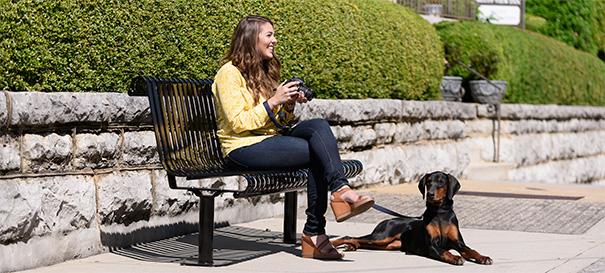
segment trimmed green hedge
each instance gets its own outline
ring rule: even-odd
[[[125,92],[131,78],[140,75],[164,77],[212,78],[218,68],[218,61],[227,50],[233,30],[240,19],[250,13],[269,17],[274,21],[278,42],[276,51],[282,61],[282,78],[286,79],[294,75],[302,77],[320,98],[365,98],[434,99],[439,97],[440,78],[443,70],[443,53],[439,37],[431,25],[409,9],[385,0],[302,0],[298,1],[280,0],[169,0],[159,1],[147,0],[131,1],[77,0],[49,1],[24,0],[20,1],[0,1],[0,88],[12,90]]]
[[[494,25],[473,21],[468,21],[460,23],[440,23],[435,26],[446,49],[453,48],[455,54],[446,54],[449,63],[455,62],[456,56],[464,63],[473,67],[478,68],[471,60],[473,56],[491,56],[495,70],[489,78],[493,80],[503,80],[509,82],[503,102],[514,103],[547,104],[586,105],[605,106],[605,64],[595,56],[583,51],[577,50],[556,40],[530,31],[526,31],[511,27]],[[450,69],[450,74],[462,76],[467,81],[475,77],[460,65]]]
[[[595,11],[595,15],[593,24],[593,28],[595,35],[595,42],[598,48],[598,55],[601,60],[605,61],[605,1],[594,1]]]
[[[599,16],[604,16],[605,14],[597,14],[595,8],[596,2],[603,0],[526,0],[526,12],[543,18],[547,21],[545,24],[531,30],[554,38],[578,49],[583,50],[596,55],[598,50],[595,41],[595,37],[594,20]]]

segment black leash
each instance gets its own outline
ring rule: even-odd
[[[375,204],[371,207],[381,212],[397,217],[407,217],[384,207],[380,206],[376,204]]]

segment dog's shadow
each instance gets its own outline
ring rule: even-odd
[[[234,226],[225,226],[215,229],[214,238],[213,266],[224,266],[231,265],[273,254],[281,252],[289,253],[293,255],[299,255],[300,251],[295,248],[300,245],[283,243],[283,234],[279,232]],[[167,263],[173,263],[196,264],[198,255],[198,233],[194,233],[185,235],[148,243],[144,243],[134,246],[122,249],[112,250],[112,253],[141,261]]]

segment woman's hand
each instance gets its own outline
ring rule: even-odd
[[[273,109],[279,105],[287,103],[292,104],[296,102],[302,95],[302,92],[298,91],[297,82],[291,82],[284,85],[285,81],[277,87],[275,94],[267,101],[271,109]]]

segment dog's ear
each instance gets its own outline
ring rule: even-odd
[[[425,192],[426,180],[428,179],[429,175],[430,174],[426,174],[418,183],[418,187],[423,197],[423,200],[425,197]]]
[[[449,174],[447,174],[448,180],[449,180],[448,189],[448,193],[447,193],[449,200],[452,200],[454,195],[458,192],[461,186],[459,182],[453,175]]]

